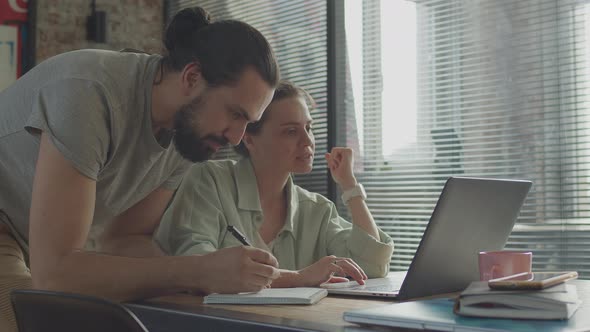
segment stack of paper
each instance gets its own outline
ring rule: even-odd
[[[562,283],[552,287],[540,290],[493,290],[488,287],[487,282],[473,282],[460,294],[455,307],[455,312],[461,315],[470,316],[527,319],[567,319],[571,317],[578,308],[581,302],[578,297],[577,291],[575,286],[567,283]]]
[[[276,288],[264,289],[259,292],[253,293],[225,294],[212,294],[205,297],[203,302],[206,304],[314,304],[328,295],[327,289],[299,287],[297,288]]]

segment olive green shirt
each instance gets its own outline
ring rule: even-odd
[[[340,217],[333,202],[319,194],[310,192],[298,186],[289,178],[286,189],[289,203],[285,223],[275,239],[267,244],[262,239],[258,232],[263,220],[256,179],[250,159],[244,159],[236,163],[230,160],[212,161],[194,165],[185,176],[173,200],[163,217],[155,238],[165,252],[175,255],[206,254],[221,248],[242,245],[227,230],[227,225],[233,225],[243,234],[253,246],[269,251],[276,257],[282,269],[299,270],[312,264],[324,256],[333,255],[341,257],[350,257],[362,267],[369,277],[383,277],[388,273],[390,258],[393,251],[393,240],[387,235],[379,230],[380,240],[375,239],[362,229]]]

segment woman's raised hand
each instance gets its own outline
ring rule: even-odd
[[[329,169],[335,182],[340,186],[342,190],[346,190],[355,186],[357,182],[353,172],[353,166],[354,158],[352,149],[347,147],[334,147],[331,152],[325,154]]]

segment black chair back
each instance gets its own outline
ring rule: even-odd
[[[15,313],[19,332],[34,332],[49,331],[72,332],[148,332],[146,328],[132,312],[121,304],[95,297],[69,293],[26,289],[28,290],[12,290],[11,299]]]

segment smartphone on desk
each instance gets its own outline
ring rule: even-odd
[[[515,290],[535,290],[547,288],[569,280],[575,279],[578,277],[578,273],[574,271],[560,271],[556,272],[526,272],[500,278],[488,280],[488,286],[492,289]]]

